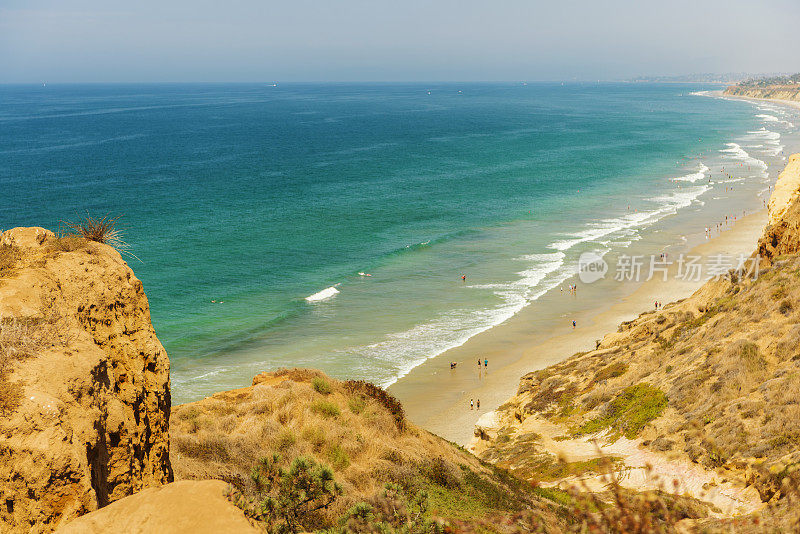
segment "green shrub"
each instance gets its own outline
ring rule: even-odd
[[[317,377],[312,380],[312,386],[315,391],[321,394],[327,395],[331,393],[332,390],[330,385],[327,381],[319,377]]]
[[[268,532],[311,532],[326,524],[320,513],[329,508],[342,492],[340,485],[335,481],[333,471],[328,467],[307,458],[297,457],[286,470],[280,467],[280,456],[276,454],[271,458],[263,458],[253,470],[250,477],[255,490],[255,497],[248,499],[241,494],[233,494],[229,496],[248,516],[264,523]]]
[[[598,371],[594,377],[594,381],[600,381],[621,376],[628,371],[628,365],[623,362],[616,362],[609,365]]]
[[[335,403],[327,401],[321,400],[313,403],[311,406],[312,411],[321,415],[328,418],[340,416],[340,409]]]
[[[346,468],[350,465],[350,460],[348,455],[340,445],[336,444],[329,449],[328,453],[328,457],[330,461],[334,468],[338,470],[342,470]]]
[[[435,519],[431,517],[428,493],[424,491],[409,492],[394,484],[386,484],[382,493],[374,496],[366,502],[362,502],[355,505],[340,519],[341,528],[331,532],[346,534],[366,533],[401,534],[434,534],[444,532],[441,526]]]
[[[371,383],[364,381],[357,381],[349,380],[344,383],[345,387],[351,395],[365,395],[377,401],[393,415],[397,427],[401,432],[405,430],[406,425],[403,407],[399,400],[394,397],[381,388]]]
[[[666,394],[654,386],[645,383],[642,383],[628,387],[609,403],[601,416],[585,423],[579,429],[579,434],[590,434],[610,427],[616,433],[621,434],[630,439],[634,438],[643,429],[646,424],[660,416],[667,405],[668,400]]]
[[[348,400],[348,406],[351,412],[355,414],[361,414],[366,406],[366,401],[361,397],[354,397]]]

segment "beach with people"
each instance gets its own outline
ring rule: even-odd
[[[428,360],[390,387],[391,392],[402,399],[410,417],[422,426],[457,443],[465,445],[472,439],[475,422],[514,395],[520,376],[559,361],[577,352],[593,350],[605,334],[615,331],[619,324],[692,294],[712,275],[719,275],[743,261],[751,254],[767,220],[766,203],[773,191],[773,184],[783,166],[776,162],[772,167],[747,153],[739,143],[719,149],[722,159],[709,166],[695,182],[707,178],[715,196],[726,196],[729,202],[722,206],[700,203],[675,214],[646,231],[622,253],[602,256],[609,266],[604,278],[584,284],[577,275],[545,294],[503,323],[473,337],[463,344],[444,353],[443,358],[457,362],[488,356],[494,363],[491,371],[466,366],[449,375],[442,373],[439,358]],[[800,149],[800,137],[794,131],[782,136],[777,160]],[[472,397],[483,399],[483,409],[477,412],[466,408]],[[631,276],[631,257],[641,256],[639,276]],[[628,273],[621,267],[627,263]]]

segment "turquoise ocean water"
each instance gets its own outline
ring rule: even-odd
[[[508,84],[232,85],[122,85],[0,86],[0,228],[34,225],[57,229],[60,222],[86,213],[122,215],[121,224],[137,258],[128,261],[146,287],[155,327],[172,360],[173,396],[178,403],[219,390],[248,384],[253,373],[282,366],[313,366],[340,377],[364,378],[388,385],[417,364],[506,319],[574,273],[574,261],[583,250],[623,250],[636,244],[641,232],[675,216],[721,200],[725,165],[753,203],[784,156],[783,140],[796,134],[797,115],[780,107],[709,97],[707,86],[628,84]],[[332,296],[322,300],[306,299],[328,288]]]

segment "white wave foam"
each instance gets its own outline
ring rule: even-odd
[[[406,331],[390,334],[382,341],[348,351],[366,357],[390,362],[398,366],[398,372],[380,385],[387,387],[425,361],[462,344],[475,335],[500,324],[517,314],[524,307],[561,283],[575,273],[564,268],[565,253],[560,252],[524,255],[518,260],[534,262],[530,268],[519,272],[520,279],[502,283],[467,286],[471,288],[491,289],[503,302],[497,307],[474,310],[461,309],[447,312],[430,322],[418,325]]]
[[[637,211],[617,218],[605,219],[596,223],[590,223],[589,227],[572,235],[570,239],[557,240],[547,246],[551,249],[565,251],[581,243],[598,241],[600,238],[608,236],[612,239],[616,238],[617,233],[654,223],[666,215],[674,214],[677,210],[688,206],[701,195],[709,189],[708,185],[684,187],[672,193],[645,199],[660,205],[654,209]]]
[[[675,181],[684,181],[693,183],[706,177],[705,173],[710,170],[707,166],[701,163],[700,168],[694,173],[672,179]]]
[[[759,141],[764,144],[756,145],[746,145],[750,148],[755,148],[759,149],[767,155],[772,156],[778,156],[785,147],[785,146],[780,143],[781,135],[780,133],[761,128],[760,130],[747,132],[747,134],[741,138],[744,140],[752,140]]]
[[[779,140],[781,136],[780,133],[768,130],[763,127],[761,129],[754,131],[748,131],[747,134],[744,138],[765,139],[770,140]]]
[[[794,128],[794,124],[788,121],[779,118],[772,115],[763,114],[759,114],[755,116],[760,119],[764,122],[782,124],[789,128]]]
[[[333,297],[337,295],[340,291],[333,286],[331,286],[321,291],[307,297],[304,299],[309,302],[319,302]]]
[[[748,153],[737,143],[725,143],[730,148],[722,149],[719,151],[727,156],[726,157],[746,163],[750,166],[760,169],[760,177],[768,176],[767,171],[768,165],[763,161],[753,157]]]

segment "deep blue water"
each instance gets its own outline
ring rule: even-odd
[[[692,155],[717,151],[734,138],[763,127],[752,105],[689,94],[709,87],[684,85],[550,84],[194,85],[114,85],[0,86],[0,229],[33,224],[53,229],[86,213],[120,215],[125,238],[140,261],[128,259],[149,295],[154,325],[172,360],[174,392],[179,401],[191,398],[202,388],[238,385],[256,370],[286,365],[314,365],[340,376],[355,376],[387,383],[423,360],[500,321],[569,274],[569,259],[588,247],[627,245],[640,229],[697,201],[705,192],[702,180],[679,188],[666,179],[698,171]],[[327,300],[310,304],[304,298],[334,285],[340,293]]]

